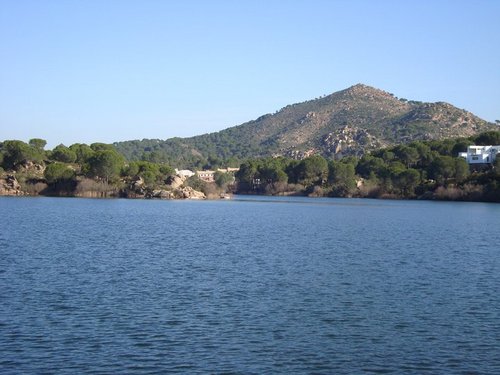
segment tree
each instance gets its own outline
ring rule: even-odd
[[[221,165],[222,167],[223,162],[220,158],[215,155],[209,155],[207,160],[207,164],[206,164],[204,169],[212,169],[219,168]]]
[[[322,184],[327,181],[328,173],[328,163],[321,155],[315,155],[304,159],[298,164],[297,169],[298,180],[306,185],[318,184]]]
[[[3,167],[8,170],[9,169],[13,169],[19,165],[28,161],[40,163],[43,161],[43,156],[40,151],[29,145],[24,142],[17,140],[8,140],[3,142],[2,146],[3,158]]]
[[[430,146],[420,141],[414,141],[416,142],[412,142],[409,146],[417,150],[418,154],[418,158],[417,165],[420,167],[427,167],[432,161],[434,157],[434,155],[431,150]]]
[[[435,180],[440,184],[446,184],[450,178],[454,177],[456,169],[455,166],[455,159],[449,156],[439,156],[433,161],[429,167],[428,172],[429,177]]]
[[[170,166],[170,165],[163,163],[161,165],[160,163],[159,169],[160,173],[164,176],[170,176],[175,174],[175,169]]]
[[[469,146],[473,144],[473,141],[469,139],[457,139],[455,144],[452,149],[452,156],[457,157],[460,152],[466,152],[468,147]]]
[[[167,161],[167,157],[166,153],[162,150],[156,150],[148,153],[146,153],[144,160],[146,160],[153,163],[160,163],[165,162]]]
[[[206,187],[207,183],[199,178],[197,175],[194,175],[190,177],[184,182],[185,187],[186,186],[192,187],[195,190],[202,191],[206,190]]]
[[[225,188],[228,185],[234,182],[234,175],[230,173],[226,173],[218,171],[214,173],[214,180],[217,186],[221,188]]]
[[[121,175],[125,177],[133,177],[138,175],[139,171],[139,167],[138,162],[132,161],[134,162],[131,162],[126,165],[124,165],[121,171]]]
[[[300,162],[296,160],[290,160],[289,162],[284,169],[284,170],[288,177],[288,181],[292,183],[298,183],[299,178],[298,171],[298,166]]]
[[[88,162],[89,172],[90,176],[104,179],[107,183],[111,180],[115,179],[118,175],[124,163],[124,159],[122,155],[117,152],[116,150],[106,150],[96,151],[94,155],[90,157]]]
[[[475,137],[475,141],[476,145],[500,145],[500,131],[490,131],[482,133]]]
[[[241,164],[240,160],[237,160],[239,159],[233,156],[231,156],[226,160],[225,164],[229,167],[235,168],[240,166],[239,165]]]
[[[70,146],[69,149],[76,153],[76,163],[82,165],[87,162],[88,159],[94,154],[94,150],[89,146],[86,144],[75,143]]]
[[[369,178],[372,173],[378,176],[382,169],[386,167],[384,160],[380,158],[369,155],[364,155],[357,164],[356,168],[356,172],[361,176],[365,178]]]
[[[331,161],[329,164],[329,171],[328,180],[332,185],[332,194],[335,196],[349,196],[353,193],[356,188],[355,169],[353,164],[336,161]]]
[[[147,185],[151,185],[155,183],[159,178],[161,174],[160,173],[159,165],[158,164],[146,161],[137,161],[138,169],[137,176],[142,177]]]
[[[466,160],[460,157],[455,159],[455,177],[458,183],[459,182],[460,182],[467,178],[470,172],[469,170],[469,166]]]
[[[284,183],[288,182],[288,176],[283,169],[286,163],[283,158],[269,158],[263,160],[261,164],[258,168],[258,170],[260,177],[265,183],[269,184],[280,183]]]
[[[137,177],[135,176],[142,177],[147,185],[150,185],[160,181],[161,179],[174,174],[175,173],[174,169],[167,164],[159,164],[153,163],[146,161],[135,161],[129,163],[122,168],[121,173],[122,176]]]
[[[391,162],[395,157],[396,156],[394,152],[388,150],[384,150],[381,155],[382,159],[386,162]]]
[[[34,138],[29,140],[29,145],[34,148],[40,152],[43,152],[45,147],[47,143],[45,140],[38,138]]]
[[[465,159],[461,158],[454,158],[447,156],[439,156],[432,162],[428,170],[429,177],[437,181],[438,183],[446,185],[449,180],[453,178],[458,182],[463,181],[469,174],[469,167]]]
[[[496,175],[499,176],[500,176],[500,155],[497,155],[497,156],[493,164],[493,167]]]
[[[75,176],[75,171],[71,168],[66,165],[57,162],[55,163],[49,164],[46,168],[44,172],[44,176],[48,184],[52,185],[56,185],[60,183],[67,182],[73,180]]]
[[[235,176],[238,182],[240,190],[249,190],[252,188],[253,184],[255,178],[259,178],[257,170],[258,165],[256,160],[249,160],[241,164],[239,171],[236,172]]]
[[[398,183],[400,174],[407,170],[406,166],[400,161],[396,160],[389,164],[384,166],[380,168],[377,175],[379,178],[379,184],[380,192],[384,192],[393,193],[394,189],[398,190]]]
[[[51,157],[54,160],[65,163],[73,163],[76,161],[77,157],[76,153],[74,151],[67,147],[62,144],[61,144],[57,146],[56,146],[52,152]]]
[[[395,182],[396,186],[398,187],[400,191],[403,196],[413,196],[416,188],[420,182],[420,173],[415,169],[410,168],[400,172],[396,177]]]
[[[97,142],[91,144],[90,147],[93,151],[116,151],[116,150],[113,145]]]
[[[412,165],[418,161],[419,155],[418,150],[412,147],[406,146],[407,145],[402,145],[394,148],[394,152],[397,157],[409,168]]]

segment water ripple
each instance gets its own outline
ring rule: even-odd
[[[500,231],[489,230],[500,225],[499,205],[380,201],[247,198],[243,201],[199,202],[51,199],[0,199],[0,208],[5,218],[0,230],[0,372],[5,373],[113,374],[220,373],[401,374],[469,373],[480,374],[500,374],[500,296],[500,251],[489,244],[500,243]],[[475,231],[468,231],[474,217]]]

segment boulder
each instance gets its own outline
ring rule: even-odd
[[[141,189],[144,185],[144,179],[141,177],[136,177],[132,180],[131,187],[134,189]]]
[[[185,177],[181,177],[181,176],[176,175],[174,176],[170,176],[165,180],[165,184],[169,186],[173,189],[177,189],[181,187],[183,184],[185,180]]]
[[[158,190],[153,190],[152,193],[151,197],[153,198],[168,199],[173,199],[174,197],[174,196],[172,192],[167,190],[160,189]]]
[[[14,196],[25,195],[25,194],[21,189],[21,187],[14,175],[7,175],[3,178],[0,178],[0,195]]]
[[[204,193],[193,189],[192,187],[185,187],[179,190],[179,191],[183,199],[206,199],[206,197]]]
[[[129,186],[129,191],[128,195],[131,197],[137,198],[142,196],[143,197],[146,193],[146,191],[144,181],[142,177],[135,177],[132,181]]]
[[[17,166],[18,171],[27,172],[37,175],[42,175],[46,168],[44,165],[37,163],[32,162],[34,161],[24,161],[23,163]]]

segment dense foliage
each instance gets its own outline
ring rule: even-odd
[[[341,197],[360,196],[376,197],[462,199],[500,201],[500,157],[492,167],[472,172],[464,158],[458,157],[458,153],[466,151],[468,145],[500,144],[500,132],[487,132],[468,138],[450,139],[442,141],[419,141],[378,150],[359,158],[349,157],[338,160],[327,160],[317,154],[299,161],[287,158],[265,158],[248,160],[244,162],[236,176],[238,180],[240,192],[250,192],[276,194],[303,194],[336,196]]]
[[[46,193],[55,194],[61,191],[68,192],[80,188],[102,189],[104,185],[116,190],[126,183],[134,179],[140,178],[151,187],[162,183],[165,178],[174,173],[173,167],[165,163],[156,163],[145,161],[127,162],[121,153],[117,151],[113,145],[101,143],[96,143],[89,145],[76,143],[68,147],[62,144],[57,146],[52,150],[45,150],[46,141],[41,139],[32,139],[27,143],[17,140],[6,140],[0,144],[0,171],[15,172],[17,178],[24,186],[26,190],[30,191],[30,185],[43,183],[47,184]]]
[[[237,190],[242,193],[277,194],[303,194],[315,196],[450,199],[500,201],[500,158],[489,168],[472,172],[466,161],[457,155],[472,144],[483,145],[500,144],[500,131],[489,131],[471,137],[441,140],[419,141],[376,150],[359,158],[352,156],[338,160],[327,159],[320,155],[314,155],[300,160],[284,157],[270,157],[247,159],[239,162],[228,149],[228,159],[222,159],[215,156],[197,160],[193,169],[215,169],[220,166],[241,166],[235,175],[217,172],[213,186],[217,189],[232,189],[236,181]],[[168,177],[175,173],[171,165],[182,166],[182,161],[170,160],[153,148],[133,161],[127,161],[113,145],[98,143],[89,145],[76,143],[70,146],[58,145],[52,150],[44,150],[46,143],[43,139],[32,139],[27,143],[17,140],[7,140],[0,143],[0,173],[14,172],[21,183],[34,185],[44,183],[50,191],[78,189],[88,185],[95,189],[97,183],[119,187],[139,180],[148,187],[162,186]],[[211,185],[193,177],[184,184],[211,193]],[[37,194],[42,188],[38,188],[32,191]]]

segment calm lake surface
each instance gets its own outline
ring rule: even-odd
[[[117,374],[211,373],[271,374],[284,373],[325,374],[389,373],[422,374],[500,374],[500,204],[256,197],[242,197],[229,201],[185,201],[101,200],[53,198],[3,198],[0,205],[0,373]]]

